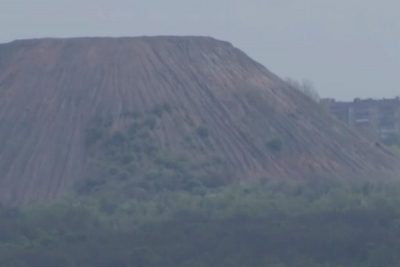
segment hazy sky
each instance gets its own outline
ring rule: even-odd
[[[400,95],[400,0],[195,0],[27,0],[0,0],[0,42],[6,42],[16,39],[43,37],[110,36],[167,35],[206,35],[229,41],[282,77],[290,77],[300,80],[305,78],[311,80],[321,95],[349,99],[357,96],[366,97],[390,97]]]

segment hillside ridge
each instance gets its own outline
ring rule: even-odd
[[[206,37],[163,37],[43,39],[22,40],[0,45],[0,203],[28,203],[34,200],[52,199],[72,190],[77,183],[110,173],[119,177],[123,174],[125,180],[150,177],[148,169],[160,171],[160,164],[165,167],[162,173],[170,173],[173,165],[186,170],[199,170],[199,177],[223,176],[224,181],[250,181],[264,179],[303,179],[307,177],[342,177],[389,174],[396,173],[399,160],[384,147],[379,147],[338,123],[318,105],[229,43]]]

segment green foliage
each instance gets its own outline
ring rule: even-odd
[[[268,141],[266,145],[269,150],[273,152],[280,152],[282,150],[283,146],[283,141],[278,137],[274,137]]]
[[[400,135],[396,134],[394,134],[385,138],[383,141],[385,144],[385,145],[389,146],[392,151],[399,156],[400,156]]]
[[[0,266],[5,267],[17,266],[26,267],[57,266],[61,267],[156,266],[232,266],[329,267],[351,266],[358,267],[395,267],[400,260],[398,236],[400,232],[400,186],[396,184],[387,185],[367,183],[349,186],[321,182],[300,184],[269,183],[244,186],[236,185],[204,190],[196,193],[183,191],[144,195],[142,199],[134,199],[107,192],[103,195],[74,197],[49,206],[39,206],[21,210],[4,208],[0,210]],[[162,159],[170,168],[181,168]]]
[[[163,115],[171,110],[160,105],[147,113],[127,113],[125,124],[129,126],[116,131],[109,120],[98,120],[90,125],[87,139],[89,152],[95,150],[93,162],[99,174],[79,183],[75,196],[53,205],[33,207],[24,210],[0,209],[0,267],[38,267],[45,266],[76,267],[80,266],[95,267],[127,266],[158,267],[245,266],[306,267],[386,267],[393,267],[400,262],[400,242],[396,239],[400,232],[400,185],[371,183],[341,185],[327,180],[311,180],[300,184],[277,182],[238,185],[229,183],[231,175],[222,160],[199,156],[196,160],[186,156],[161,149],[153,137]],[[199,138],[206,140],[210,136],[206,127],[200,125],[187,140],[194,148]],[[275,153],[282,151],[284,143],[279,137],[271,137],[266,144],[267,149]]]
[[[383,140],[385,144],[389,146],[393,146],[400,147],[400,135],[398,134],[392,134],[388,136]]]
[[[229,179],[230,173],[226,171],[223,162],[213,159],[209,156],[205,157],[198,156],[196,162],[183,154],[175,153],[161,149],[153,135],[153,129],[158,127],[162,114],[171,112],[171,108],[167,105],[158,105],[150,112],[138,114],[126,113],[124,116],[128,122],[128,126],[117,131],[113,130],[112,123],[105,127],[100,123],[102,131],[101,138],[95,141],[96,146],[88,149],[95,149],[92,160],[94,168],[98,174],[94,177],[89,177],[75,186],[78,194],[93,195],[103,194],[103,192],[113,192],[131,198],[142,198],[143,194],[153,194],[165,191],[177,191],[198,192],[206,188],[213,188],[225,185]],[[200,127],[195,131],[201,138],[206,139],[209,131],[204,127]],[[91,127],[95,128],[94,122]]]
[[[207,139],[209,136],[209,132],[208,128],[207,128],[204,126],[199,126],[198,128],[197,126],[196,132],[199,137],[203,139]]]
[[[305,79],[300,82],[296,80],[289,78],[288,79],[287,77],[286,82],[291,88],[300,92],[312,100],[318,103],[320,102],[320,97],[317,91],[314,86],[313,82],[307,79]]]
[[[107,128],[111,125],[111,120],[99,116],[90,121],[85,133],[85,145],[89,147],[95,144],[100,140],[103,138],[106,133]]]
[[[160,104],[155,106],[151,111],[151,113],[155,114],[156,116],[160,118],[166,113],[171,113],[172,111],[172,107],[168,104],[164,103],[166,104]]]

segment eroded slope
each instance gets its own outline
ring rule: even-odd
[[[141,38],[97,38],[29,40],[0,45],[0,201],[8,203],[24,203],[37,199],[53,198],[69,190],[79,181],[99,175],[100,170],[97,166],[106,160],[116,161],[107,157],[107,144],[113,141],[116,147],[129,148],[122,164],[151,168],[141,146],[147,141],[154,151],[149,154],[150,161],[161,155],[182,158],[206,163],[219,162],[231,180],[277,179],[282,178],[300,179],[312,176],[360,176],[395,172],[399,161],[384,148],[362,138],[336,122],[317,105],[228,43],[201,37],[145,37]],[[135,176],[131,168],[124,168],[125,176]],[[135,137],[141,131],[140,139]]]

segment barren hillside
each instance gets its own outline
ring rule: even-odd
[[[205,37],[143,37],[139,38],[92,38],[24,40],[0,45],[0,201],[7,203],[25,203],[39,199],[50,199],[69,191],[80,181],[104,174],[104,162],[108,161],[113,167],[110,178],[123,167],[124,180],[136,175],[140,168],[153,168],[148,162],[155,157],[163,164],[172,159],[189,159],[198,163],[194,168],[215,170],[223,168],[226,179],[242,181],[260,179],[303,179],[307,177],[350,177],[391,175],[397,170],[399,160],[383,147],[360,137],[333,119],[316,104],[289,86],[265,68],[228,43]]]

